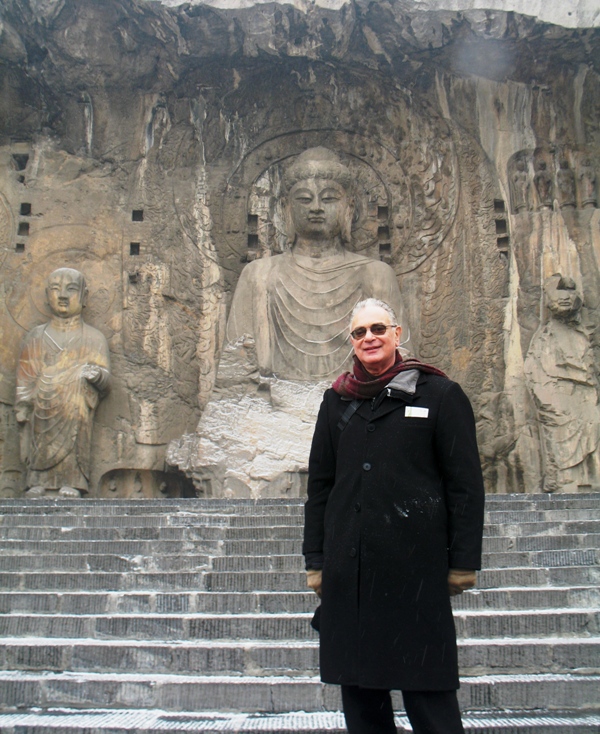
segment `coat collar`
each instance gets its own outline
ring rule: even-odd
[[[419,388],[427,382],[428,374],[416,369],[397,374],[393,379],[376,398],[365,400],[357,411],[358,415],[367,420],[381,417],[412,402],[419,397]],[[404,380],[398,380],[402,375],[406,376]],[[391,400],[385,400],[387,396]]]

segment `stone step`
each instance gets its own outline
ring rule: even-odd
[[[7,591],[12,590],[30,591],[140,590],[169,591],[173,589],[221,592],[299,591],[305,589],[306,581],[304,572],[218,572],[208,571],[186,572],[151,572],[145,571],[80,573],[49,570],[45,572],[30,572],[24,571],[0,572],[0,589]],[[600,569],[596,566],[566,566],[554,568],[531,568],[485,569],[479,572],[477,583],[479,589],[501,589],[505,587],[559,587],[592,586],[600,584]]]
[[[40,592],[0,591],[0,614],[19,612],[45,614],[96,614],[119,613],[123,614],[202,613],[216,614],[261,613],[304,613],[313,612],[318,602],[313,592],[307,591],[245,593],[241,592],[220,593],[200,591],[175,592],[139,591]],[[600,587],[552,588],[548,587],[532,588],[513,587],[502,589],[475,589],[452,599],[454,610],[489,610],[579,608],[600,608]]]
[[[240,734],[267,732],[282,734],[342,734],[347,732],[342,714],[338,711],[324,712],[288,712],[280,714],[169,712],[128,708],[124,710],[97,710],[61,709],[45,713],[38,710],[0,714],[0,731],[12,734],[170,734],[174,732],[234,732]],[[593,714],[554,711],[550,712],[529,711],[524,713],[498,712],[493,715],[470,712],[463,715],[464,730],[480,734],[597,734],[600,723],[600,716]],[[395,722],[399,732],[408,734],[411,730],[406,716],[396,713]]]
[[[111,613],[132,614],[207,613],[211,614],[228,613],[292,613],[313,612],[318,602],[314,593],[308,590],[295,592],[232,593],[226,594],[199,591],[185,592],[137,592],[133,591],[91,592],[0,592],[0,614],[19,612],[43,614],[104,614]],[[588,596],[584,590],[580,595],[560,596],[560,600],[578,607],[585,606],[584,602],[595,603],[595,599]]]
[[[214,543],[224,538],[225,529],[221,526],[188,527],[180,526],[174,527],[96,528],[79,527],[75,528],[65,527],[20,526],[16,527],[0,525],[0,538],[10,541],[49,542],[62,541],[78,542],[123,541],[132,542],[136,541],[153,540],[164,542],[203,542]]]
[[[276,498],[255,500],[247,499],[209,499],[178,498],[164,499],[98,499],[88,498],[77,500],[69,500],[47,497],[34,500],[28,498],[8,499],[0,499],[0,504],[3,514],[17,513],[21,514],[29,512],[35,514],[42,511],[46,514],[54,513],[119,514],[136,514],[185,512],[192,513],[253,514],[303,514],[304,498]],[[554,494],[486,495],[486,510],[546,510],[570,508],[598,508],[598,493],[585,494]]]
[[[6,637],[0,652],[0,669],[17,671],[76,672],[150,673],[164,671],[179,675],[193,675],[200,671],[205,675],[249,675],[253,676],[294,675],[318,675],[318,640],[248,641],[229,640],[216,642],[194,641],[161,642],[138,640],[81,640],[54,638],[15,638]],[[459,663],[462,676],[494,674],[532,674],[566,672],[592,675],[600,673],[600,638],[556,638],[459,640]]]
[[[40,541],[51,540],[79,540],[83,541],[118,540],[178,540],[187,541],[194,540],[209,541],[223,539],[227,542],[238,541],[285,541],[302,542],[302,528],[301,524],[268,526],[231,527],[222,521],[213,525],[185,523],[137,525],[122,523],[117,526],[91,524],[84,522],[68,524],[64,520],[55,524],[12,525],[6,522],[0,525],[0,539]],[[517,538],[554,537],[573,534],[583,536],[591,534],[599,535],[600,521],[590,521],[557,522],[511,523],[504,525],[487,525],[484,529],[484,544],[488,539],[509,538],[515,542]]]
[[[100,572],[83,574],[49,571],[45,573],[26,572],[0,573],[0,590],[29,590],[38,591],[49,590],[66,591],[99,590],[103,591],[143,589],[156,591],[178,589],[187,589],[200,590],[204,588],[206,574],[202,572],[126,573],[112,573]],[[289,580],[290,584],[294,583],[293,590],[298,588],[296,581],[305,583],[304,574],[293,574],[293,580]]]
[[[11,572],[61,571],[68,572],[80,572],[84,574],[92,574],[96,572],[115,573],[154,572],[185,571],[191,572],[197,569],[207,568],[210,560],[207,554],[180,554],[165,555],[134,555],[78,554],[3,555],[2,565],[4,574]],[[297,558],[290,556],[285,558],[296,559],[296,566],[300,565]]]
[[[62,614],[44,615],[16,613],[0,616],[0,635],[7,637],[65,637],[98,639],[171,640],[207,639],[214,640],[239,639],[281,640],[286,639],[304,640],[317,637],[310,625],[311,613],[285,614],[166,614]],[[457,610],[454,615],[457,634],[461,638],[570,636],[600,635],[600,609],[561,609],[557,610],[490,610]]]
[[[477,573],[477,583],[479,588],[500,588],[508,586],[586,586],[600,584],[600,569],[595,566],[570,566],[557,568],[533,568],[529,567],[501,569],[485,569]],[[274,574],[255,572],[209,572],[205,576],[205,589],[212,591],[236,591],[240,592],[278,590],[276,591],[297,590],[303,588],[305,581],[303,574],[281,572]]]
[[[491,552],[483,554],[483,567],[487,569],[500,568],[535,567],[592,566],[600,564],[600,550],[595,548],[588,549],[527,551]],[[217,572],[222,571],[301,571],[305,564],[301,555],[227,555],[212,558],[212,569]]]
[[[223,547],[218,540],[207,541],[191,540],[183,538],[179,540],[123,540],[119,539],[111,540],[43,540],[34,542],[27,540],[0,540],[0,553],[4,557],[12,555],[37,555],[42,556],[59,555],[84,556],[112,555],[173,556],[178,555],[184,552],[199,553],[215,555],[223,552]]]
[[[255,514],[215,513],[203,512],[199,513],[179,511],[141,514],[137,513],[125,514],[111,512],[92,514],[59,512],[46,514],[39,511],[3,515],[3,524],[13,526],[49,526],[109,528],[114,527],[134,527],[216,525],[234,528],[277,527],[287,527],[302,526],[304,521],[303,513],[289,513],[279,514],[259,513]],[[600,522],[600,506],[589,508],[560,508],[544,510],[488,510],[485,514],[486,525],[503,525],[540,523]]]
[[[315,676],[189,676],[154,673],[146,675],[135,673],[44,673],[13,671],[0,671],[0,696],[5,708],[21,706],[49,708],[66,706],[89,707],[139,707],[177,711],[231,711],[279,713],[293,711],[339,711],[339,689],[335,686],[323,686]],[[491,675],[462,678],[459,699],[463,710],[488,712],[492,709],[508,709],[512,711],[545,710],[551,701],[553,708],[585,712],[598,712],[600,708],[599,690],[600,675],[538,674],[534,675]]]
[[[531,551],[600,548],[600,533],[574,533],[566,535],[538,535],[510,537],[506,536],[485,537],[483,543],[483,552]]]

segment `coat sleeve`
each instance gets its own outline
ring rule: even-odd
[[[331,431],[326,393],[320,407],[313,437],[309,459],[308,475],[307,500],[305,504],[305,518],[303,551],[307,568],[321,568],[323,564],[324,522],[326,505],[335,480],[336,460],[336,453]]]
[[[436,453],[443,478],[447,512],[448,542],[448,559],[450,568],[477,570],[481,568],[481,555],[484,513],[484,486],[476,438],[475,420],[469,399],[457,383],[451,383],[443,395],[436,427]]]

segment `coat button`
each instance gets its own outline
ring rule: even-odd
[[[351,548],[349,555],[353,558],[356,557],[357,553],[357,551],[355,548]]]
[[[367,462],[366,461],[363,465],[363,469],[366,471],[369,471],[371,468],[371,464]]]
[[[367,431],[371,432],[374,431],[375,431],[375,425],[373,424],[368,424],[367,427]]]
[[[361,504],[358,502],[356,502],[354,506],[355,513],[356,512],[360,512],[361,508]]]

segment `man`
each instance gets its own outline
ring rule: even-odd
[[[475,570],[480,568],[484,496],[472,408],[462,389],[436,368],[413,359],[403,361],[398,352],[401,330],[392,309],[384,302],[368,299],[355,306],[350,328],[354,357],[354,372],[342,374],[325,394],[316,425],[309,463],[308,499],[306,503],[304,546],[308,585],[323,597],[320,615],[320,664],[322,681],[341,685],[344,710],[349,734],[391,734],[396,732],[389,690],[402,690],[405,708],[415,734],[461,734],[463,730],[456,695],[458,680],[456,639],[449,597],[475,585]]]
[[[77,497],[88,491],[89,469],[93,415],[100,399],[108,389],[110,373],[108,344],[102,333],[84,322],[82,316],[88,292],[84,276],[79,271],[69,268],[60,268],[49,275],[45,294],[53,317],[49,322],[33,329],[25,337],[17,369],[16,418],[21,427],[21,457],[28,469],[27,478],[28,496],[41,497],[48,490],[57,490],[61,497]]]

